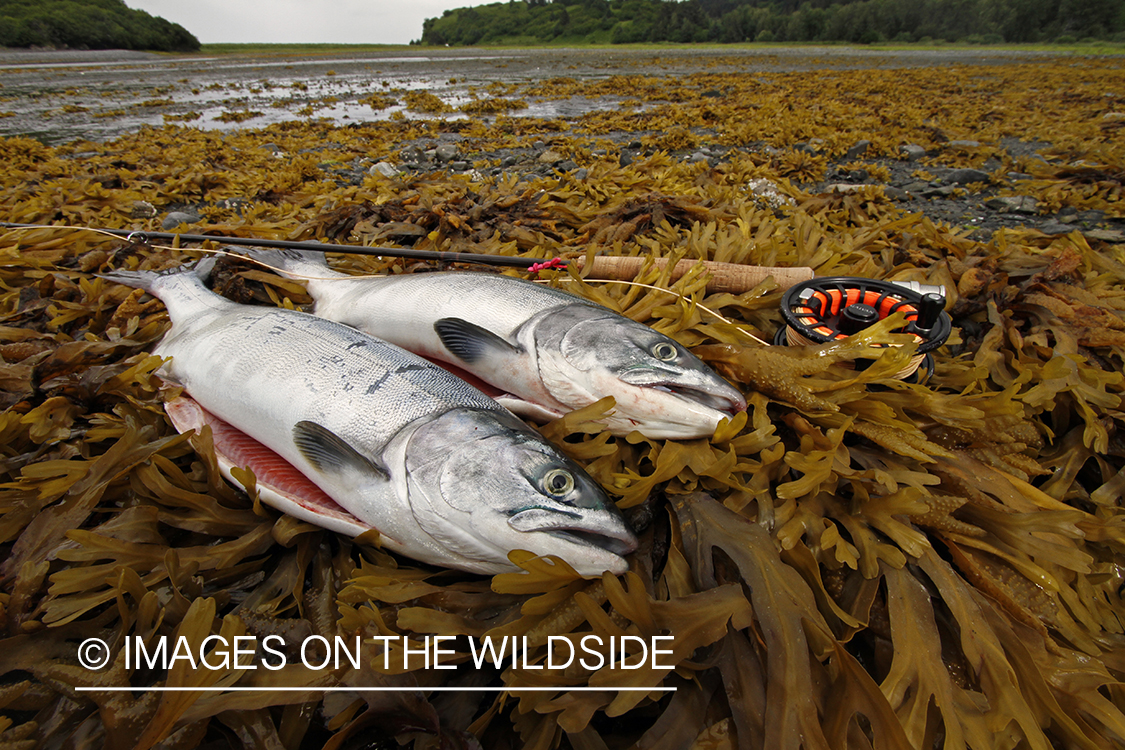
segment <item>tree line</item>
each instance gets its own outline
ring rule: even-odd
[[[441,17],[425,20],[420,44],[434,45],[678,42],[850,42],[855,43],[937,41],[980,43],[1071,42],[1090,38],[1125,40],[1125,0],[552,0],[512,0],[445,11]]]
[[[196,51],[201,47],[198,39],[183,27],[143,11],[128,8],[122,0],[0,0],[0,47],[29,47],[34,46],[64,48],[151,50],[158,51]]]

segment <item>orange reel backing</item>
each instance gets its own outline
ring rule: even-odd
[[[781,311],[786,324],[775,336],[775,344],[804,345],[825,343],[855,334],[897,312],[905,313],[907,325],[895,331],[913,334],[918,342],[917,355],[898,375],[901,379],[923,379],[933,370],[933,358],[929,353],[943,344],[951,333],[952,324],[949,315],[944,312],[944,287],[922,285],[915,282],[892,282],[854,277],[821,277],[791,287],[783,297]]]

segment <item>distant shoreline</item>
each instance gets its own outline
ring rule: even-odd
[[[56,49],[31,49],[0,47],[0,64],[14,65],[23,63],[32,64],[71,63],[104,63],[126,61],[140,61],[166,59],[169,53],[160,53],[118,49],[100,50]]]

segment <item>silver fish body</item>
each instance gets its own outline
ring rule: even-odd
[[[498,398],[517,414],[540,419],[550,419],[612,395],[617,408],[605,423],[609,431],[623,435],[635,430],[654,438],[690,438],[711,436],[721,420],[747,408],[744,396],[675,340],[603,307],[570,294],[516,278],[491,274],[450,272],[355,278],[329,270],[319,255],[297,251],[254,251],[250,255],[307,282],[317,315],[355,327],[422,355],[457,366],[517,398]]]
[[[379,530],[384,545],[418,560],[483,574],[515,569],[506,556],[513,549],[560,556],[585,576],[626,570],[624,557],[637,543],[614,504],[580,467],[488,397],[442,369],[410,353],[351,328],[311,315],[281,309],[238,305],[208,291],[193,273],[160,274],[119,272],[105,277],[147,289],[166,303],[173,325],[154,352],[171,359],[164,371],[206,409],[279,454],[359,520]]]

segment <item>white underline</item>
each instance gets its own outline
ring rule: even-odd
[[[75,687],[76,692],[226,692],[245,691],[268,692],[500,692],[533,691],[573,692],[594,691],[653,692],[657,691],[674,692],[677,687],[636,687],[548,686],[505,687],[451,687],[447,686],[427,687],[296,687],[289,686],[273,687],[231,686],[227,687],[197,687],[177,686],[129,687],[112,686],[108,687]]]

